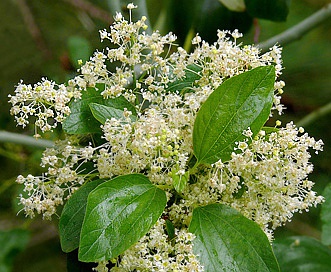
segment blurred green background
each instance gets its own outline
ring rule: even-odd
[[[74,75],[78,58],[87,59],[93,48],[103,49],[100,42],[98,30],[108,27],[112,20],[113,10],[126,6],[116,6],[112,0],[105,1],[67,0],[52,1],[42,0],[0,0],[0,129],[30,135],[33,128],[28,128],[23,131],[15,126],[14,119],[9,114],[8,94],[13,93],[16,84],[22,79],[27,83],[37,83],[43,76],[62,82]],[[0,142],[0,246],[0,260],[0,272],[9,270],[12,265],[14,271],[66,271],[66,256],[61,251],[57,231],[57,221],[47,222],[38,218],[34,220],[26,219],[23,214],[17,215],[16,197],[20,188],[14,182],[17,175],[30,173],[35,174],[41,173],[39,161],[42,150],[10,143]],[[313,111],[331,102],[331,18],[299,40],[285,46],[283,52],[284,68],[282,78],[286,83],[285,91],[282,101],[287,108],[285,115],[278,117],[284,123],[290,120],[296,122]],[[178,6],[173,5],[174,1],[164,1],[148,0],[146,6],[141,6],[144,1],[132,1],[139,4],[141,9],[138,13],[145,14],[147,9],[152,27],[161,27],[161,32],[175,31],[179,36],[179,43],[184,44],[187,33],[185,23],[193,12],[185,1],[178,1]],[[324,188],[329,182],[331,174],[330,158],[331,129],[329,124],[330,113],[305,127],[307,131],[317,139],[322,138],[325,144],[325,151],[317,156],[313,155],[315,170],[311,177],[316,183],[315,189],[321,194]],[[314,0],[292,0],[287,22],[275,22],[258,19],[258,26],[260,30],[259,42],[263,41],[293,26],[322,7],[330,1]],[[209,14],[207,8],[201,11],[207,14],[200,19],[198,30],[200,34],[211,40],[217,35],[215,29],[229,26],[247,32],[242,40],[244,44],[253,44],[257,28],[256,24],[248,29],[246,22],[253,19],[237,13],[227,24],[221,24],[219,14]],[[289,234],[304,235],[320,238],[320,223],[319,219],[320,207],[308,213],[297,215],[291,223],[276,232],[276,237]],[[219,4],[217,0],[209,0],[209,4],[212,10]]]

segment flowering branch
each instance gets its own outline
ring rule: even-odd
[[[0,142],[8,142],[26,145],[30,146],[46,148],[47,147],[51,147],[55,144],[53,142],[48,140],[42,139],[38,139],[38,140],[30,136],[22,135],[17,133],[13,133],[5,131],[0,131]]]
[[[277,43],[281,44],[283,46],[293,41],[300,39],[304,35],[311,30],[316,27],[331,16],[331,3],[330,3],[312,15],[296,25],[280,34],[273,37],[262,43],[258,44],[258,47],[264,52]]]

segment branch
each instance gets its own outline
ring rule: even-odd
[[[54,142],[50,141],[51,140],[40,139],[36,139],[31,136],[22,135],[17,133],[13,133],[5,131],[0,131],[0,142],[9,142],[14,143],[31,146],[41,148],[51,147],[54,146]]]
[[[300,126],[306,126],[311,124],[317,120],[318,119],[330,113],[331,113],[331,102],[324,106],[314,111],[307,115],[298,122],[297,123],[296,125],[299,127]]]
[[[331,16],[331,3],[330,3],[312,15],[296,25],[292,27],[280,34],[273,37],[262,43],[258,44],[258,47],[264,52],[268,50],[271,47],[278,43],[283,46],[293,41],[300,39],[304,35],[311,30],[316,27]]]

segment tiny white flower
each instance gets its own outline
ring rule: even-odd
[[[134,3],[130,3],[127,5],[127,9],[131,10],[137,8],[137,5],[132,4]]]

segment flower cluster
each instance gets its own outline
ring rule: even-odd
[[[47,168],[47,171],[41,176],[34,176],[30,174],[25,178],[21,175],[17,177],[17,183],[24,185],[24,193],[20,195],[20,202],[24,207],[24,211],[27,216],[34,217],[35,213],[42,214],[44,219],[51,219],[52,215],[56,213],[56,206],[64,204],[64,200],[68,198],[83,184],[88,181],[87,175],[91,178],[91,173],[85,173],[85,168],[82,168],[81,165],[92,158],[94,150],[91,146],[81,147],[75,146],[77,143],[77,139],[72,138],[73,142],[69,139],[62,141],[58,141],[55,148],[47,148],[43,153],[41,166]]]
[[[140,239],[139,242],[126,251],[121,257],[121,261],[118,267],[121,268],[125,271],[142,271],[147,268],[151,271],[158,271],[162,272],[173,271],[204,271],[201,265],[193,252],[193,246],[192,242],[194,238],[193,234],[184,229],[181,230],[175,229],[175,237],[171,241],[166,233],[165,226],[165,219],[159,219],[149,232],[149,233]]]
[[[244,215],[258,223],[271,240],[273,230],[290,220],[295,212],[308,211],[309,207],[315,206],[323,201],[323,196],[318,196],[312,190],[313,182],[308,179],[308,174],[312,172],[313,166],[309,161],[310,157],[309,148],[317,152],[323,150],[323,142],[308,136],[302,128],[297,129],[293,123],[289,123],[284,127],[268,133],[262,129],[258,135],[252,139],[252,133],[249,129],[244,132],[245,140],[237,143],[237,152],[233,152],[230,160],[226,162],[219,161],[211,166],[207,175],[197,173],[197,183],[187,186],[184,193],[185,197],[178,203],[173,205],[169,209],[170,218],[175,222],[184,222],[192,212],[192,206],[197,203],[203,205],[214,203],[221,203],[226,204],[238,210]]]
[[[80,98],[81,94],[80,92],[72,88],[68,88],[63,84],[58,85],[53,81],[43,78],[41,82],[36,84],[33,86],[29,84],[27,85],[21,81],[16,88],[14,96],[9,95],[12,106],[10,113],[15,116],[15,119],[18,125],[25,127],[29,122],[29,116],[36,116],[35,127],[35,136],[38,137],[38,127],[43,132],[49,131],[57,126],[58,121],[60,124],[70,112],[68,104],[72,98]]]
[[[159,219],[148,233],[116,259],[116,266],[126,271],[204,271],[192,249],[193,234],[187,231],[194,207],[214,203],[226,204],[236,209],[248,218],[257,222],[271,240],[273,230],[292,218],[293,213],[303,211],[323,201],[312,189],[313,183],[307,178],[313,167],[310,160],[309,148],[319,152],[324,144],[307,135],[303,130],[290,123],[286,127],[262,130],[255,137],[248,127],[244,133],[245,139],[237,143],[229,161],[219,161],[211,165],[199,165],[190,172],[194,158],[192,135],[194,123],[199,110],[210,94],[226,80],[257,67],[273,65],[276,71],[272,112],[282,113],[283,109],[280,99],[285,83],[277,78],[282,74],[281,48],[275,46],[262,56],[258,47],[238,45],[238,40],[242,35],[237,31],[219,31],[217,42],[209,44],[196,35],[192,42],[194,48],[190,54],[180,47],[174,50],[175,36],[171,33],[164,36],[157,32],[146,34],[146,17],[136,22],[127,21],[117,12],[114,24],[107,30],[100,31],[101,40],[110,42],[112,47],[95,53],[79,70],[80,74],[62,86],[45,79],[33,86],[20,83],[10,101],[13,106],[11,111],[19,125],[26,126],[30,115],[37,117],[35,126],[43,132],[50,130],[65,120],[65,116],[70,114],[69,101],[79,100],[88,87],[94,87],[105,100],[123,97],[134,106],[132,110],[125,108],[114,117],[108,119],[101,125],[102,135],[96,141],[85,145],[89,136],[69,136],[44,152],[41,165],[48,169],[42,177],[19,176],[17,182],[24,185],[25,193],[20,196],[26,215],[33,217],[35,213],[42,213],[47,220],[56,212],[56,206],[63,204],[81,185],[95,178],[109,178],[132,173],[141,173],[147,176],[151,182],[165,190],[168,198],[168,203],[163,215],[174,224],[175,234],[171,240],[165,230],[165,220]],[[189,174],[190,180],[179,193],[174,188],[174,180],[187,179]],[[97,271],[107,271],[107,261],[98,263]],[[96,87],[100,85],[105,87],[101,90]],[[112,71],[108,68],[117,65]],[[131,4],[129,10],[135,7]]]
[[[150,179],[156,183],[161,184],[167,184],[171,186],[172,181],[167,174],[175,170],[180,173],[185,172],[190,149],[187,135],[191,134],[183,127],[187,116],[183,113],[183,119],[177,120],[181,115],[179,111],[173,110],[166,118],[160,110],[152,108],[147,110],[137,121],[133,122],[127,117],[125,123],[113,118],[107,121],[103,127],[104,134],[107,142],[100,151],[100,154],[97,160],[98,169],[101,177],[109,177],[132,173],[138,173],[148,168],[147,174]]]

